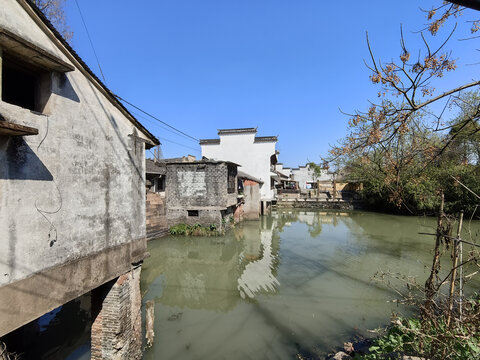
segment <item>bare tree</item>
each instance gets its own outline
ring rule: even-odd
[[[72,39],[73,33],[66,23],[66,15],[64,9],[65,0],[31,0],[43,13],[50,21],[60,33],[67,41]]]
[[[366,111],[356,111],[350,115],[348,136],[330,150],[331,156],[330,161],[338,158],[349,159],[356,158],[361,160],[356,162],[366,169],[369,163],[371,169],[385,173],[385,178],[390,188],[393,202],[401,203],[401,189],[397,188],[402,171],[415,159],[417,163],[424,164],[423,168],[435,162],[458,137],[463,137],[467,128],[471,137],[480,132],[480,107],[477,101],[471,104],[471,109],[463,119],[461,126],[452,131],[454,124],[445,117],[445,109],[454,107],[460,108],[459,104],[465,103],[461,96],[461,92],[467,89],[478,89],[480,84],[477,80],[439,92],[435,88],[445,74],[456,70],[456,64],[445,47],[455,31],[456,26],[445,38],[440,46],[432,48],[428,40],[428,36],[422,32],[418,35],[423,40],[423,48],[419,51],[410,51],[404,40],[402,27],[400,33],[400,53],[398,58],[384,63],[380,60],[376,59],[367,35],[366,40],[370,55],[370,61],[365,65],[371,70],[370,81],[380,87],[377,101],[371,103]],[[441,5],[429,11],[425,11],[429,25],[428,30],[432,37],[436,35],[439,29],[449,18],[458,16],[466,8],[444,1]],[[441,101],[444,109],[433,113],[428,106]],[[475,21],[471,32],[476,32],[479,25]]]

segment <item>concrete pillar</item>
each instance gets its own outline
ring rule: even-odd
[[[0,101],[2,98],[2,90],[3,84],[2,86],[3,80],[3,51],[1,46],[0,49]]]
[[[91,360],[142,359],[141,320],[141,305],[140,280],[141,266],[130,271],[92,291],[92,319],[93,321],[91,331]]]

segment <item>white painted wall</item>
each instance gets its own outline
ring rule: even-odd
[[[320,181],[333,181],[333,174],[328,173],[327,169],[322,169],[320,177],[317,179],[315,179],[313,175],[313,171],[307,166],[303,167],[296,169],[292,169],[293,180],[298,181],[299,187],[301,189],[306,189],[307,182],[315,182],[316,180]]]
[[[253,176],[258,178],[264,182],[260,189],[262,200],[272,200],[274,197],[274,193],[270,186],[270,157],[275,154],[275,142],[264,142],[254,143],[255,133],[243,133],[239,134],[232,134],[220,135],[220,144],[201,144],[202,156],[212,159],[230,161],[241,165],[240,170]]]
[[[279,163],[275,165],[275,169],[283,174],[287,176],[290,176],[291,174],[291,170],[290,168],[286,168],[280,163]]]

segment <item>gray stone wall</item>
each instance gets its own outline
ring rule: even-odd
[[[170,227],[177,224],[182,224],[182,223],[190,225],[200,224],[204,226],[209,226],[214,223],[217,227],[222,223],[222,217],[221,210],[198,210],[198,216],[189,216],[188,210],[184,209],[167,209],[167,213],[168,225]]]
[[[195,209],[205,207],[227,207],[229,197],[227,191],[227,165],[224,163],[215,164],[201,163],[187,163],[183,164],[167,164],[166,187],[167,209]]]
[[[298,208],[317,209],[321,209],[330,210],[328,209],[337,210],[354,210],[363,208],[363,203],[359,201],[318,201],[314,199],[285,199],[277,201],[277,208]]]
[[[183,163],[181,164],[167,164],[166,187],[167,220],[169,227],[181,223],[192,225],[199,224],[206,226],[213,224],[219,225],[229,221],[229,216],[234,212],[225,209],[236,205],[238,193],[236,187],[234,192],[228,194],[227,185],[228,164],[224,163]]]

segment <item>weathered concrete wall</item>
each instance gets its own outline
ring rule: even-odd
[[[102,252],[36,273],[22,280],[5,285],[0,288],[0,310],[1,314],[0,329],[0,334],[3,335],[60,306],[78,297],[80,293],[85,293],[121,275],[131,268],[130,264],[139,262],[145,257],[146,243],[145,238],[114,247]]]
[[[245,220],[254,220],[259,219],[261,210],[261,197],[259,185],[258,183],[250,180],[245,179],[243,184],[244,188],[244,198],[245,202],[243,207],[244,213],[243,215]]]
[[[91,360],[116,360],[118,359],[133,360],[142,358],[142,345],[140,275],[141,268],[139,267],[131,271],[122,275],[116,279],[92,291],[92,316],[93,322],[91,332]]]
[[[168,228],[167,223],[165,200],[165,193],[154,193],[147,190],[146,197],[146,233],[147,239],[150,239],[160,235],[164,234]]]
[[[120,248],[136,239],[145,239],[145,167],[144,144],[128,135],[138,132],[125,116],[76,66],[73,71],[65,74],[51,73],[51,92],[43,115],[0,100],[0,113],[7,121],[39,129],[39,135],[23,137],[0,136],[0,255],[0,305],[0,318],[4,319],[5,313],[29,313],[30,320],[58,306],[57,300],[78,296],[99,284],[111,275],[105,262],[100,269],[91,269],[92,280],[86,287],[74,281],[58,285],[67,293],[58,295],[53,302],[38,301],[27,305],[21,302],[11,303],[7,301],[6,286],[43,272],[99,254],[106,249]],[[0,25],[56,55],[63,60],[77,66],[49,37],[15,0],[3,0],[0,15]],[[40,284],[32,283],[28,291],[43,297],[50,292]],[[126,251],[115,266],[129,268],[133,256]],[[0,324],[0,336],[12,329],[5,326],[3,320]],[[146,250],[144,241],[141,252]],[[137,136],[146,137],[139,131]],[[22,306],[33,306],[27,310]]]

